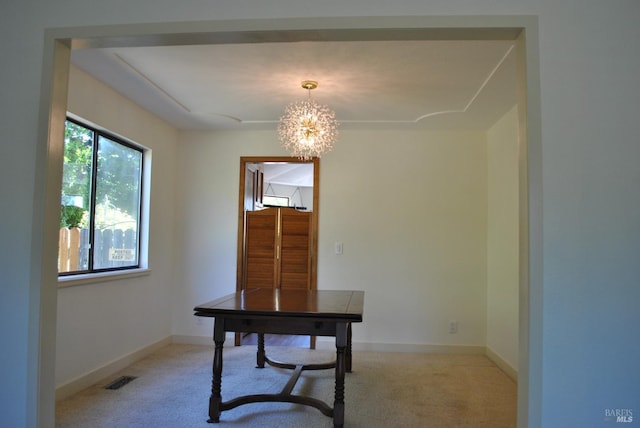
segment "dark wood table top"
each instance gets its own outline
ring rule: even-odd
[[[348,322],[361,322],[362,318],[364,302],[364,292],[348,290],[289,290],[267,289],[250,289],[234,293],[195,307],[195,315],[208,317],[223,316],[267,316],[332,319]]]

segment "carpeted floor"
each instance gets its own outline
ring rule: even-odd
[[[516,426],[516,384],[488,359],[480,355],[462,355],[354,352],[353,372],[347,374],[345,382],[345,427],[359,427],[496,428]],[[220,424],[207,424],[208,406],[211,384],[212,347],[174,344],[166,347],[114,376],[67,399],[57,403],[56,427],[90,428],[109,427],[169,427],[173,428],[194,427],[333,427],[332,420],[312,407],[283,403],[255,403],[242,406],[222,413]],[[240,395],[279,392],[287,381],[291,371],[272,367],[255,369],[255,346],[228,347],[224,352],[222,395],[225,401]],[[294,394],[309,395],[333,405],[334,383],[334,370],[303,372],[294,390]],[[334,359],[333,351],[283,347],[267,347],[267,354],[274,359],[289,362],[326,362]],[[138,377],[118,390],[108,390],[103,387],[122,375]]]

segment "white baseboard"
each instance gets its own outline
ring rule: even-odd
[[[486,356],[495,364],[509,377],[515,382],[517,383],[518,379],[518,371],[513,367],[499,355],[489,347],[486,347]]]
[[[485,354],[485,346],[465,345],[445,345],[423,344],[387,343],[365,342],[358,342],[354,341],[351,348],[355,351],[388,352],[415,353],[438,353],[461,354]],[[331,349],[335,348],[335,339],[326,337],[317,338],[317,349]]]
[[[463,345],[439,345],[417,344],[385,343],[380,343],[358,342],[354,341],[351,348],[355,351],[392,352],[438,353],[465,354],[485,354],[487,349],[483,346]],[[173,343],[177,343],[199,345],[214,345],[210,336],[199,336],[173,335]],[[316,346],[317,349],[335,349],[335,339],[328,337],[317,337]],[[234,337],[234,333],[227,333],[225,341],[225,346],[229,345],[229,340],[233,341]]]
[[[82,375],[56,388],[56,401],[64,399],[116,373],[137,361],[141,360],[159,349],[172,343],[172,337],[170,336],[114,360],[96,369]]]

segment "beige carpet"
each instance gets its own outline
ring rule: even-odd
[[[353,372],[347,374],[345,384],[345,427],[363,427],[499,428],[516,426],[516,384],[483,355],[465,355],[354,352]],[[107,427],[286,427],[333,427],[332,420],[312,407],[283,403],[252,403],[222,413],[220,424],[207,424],[207,418],[211,381],[212,347],[189,345],[170,345],[112,377],[57,404],[56,427],[90,428]],[[256,393],[278,393],[288,380],[290,371],[271,367],[255,369],[255,346],[234,347],[227,346],[224,352],[222,395],[225,401],[240,395]],[[333,405],[334,370],[304,372],[294,390],[295,394],[310,395]],[[331,351],[281,347],[272,347],[266,349],[270,358],[290,362],[323,362],[332,360],[335,354]],[[117,390],[108,390],[103,387],[121,375],[138,376],[135,380]]]

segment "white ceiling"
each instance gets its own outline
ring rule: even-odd
[[[299,187],[313,187],[314,169],[313,163],[264,163],[263,167],[265,187],[269,184],[274,184]]]
[[[486,129],[516,103],[514,42],[510,40],[394,40],[390,41],[310,41],[140,47],[119,47],[76,49],[72,50],[72,63],[179,129],[196,130],[275,129],[286,104],[307,97],[307,91],[299,87],[302,80],[318,80],[319,86],[310,95],[320,103],[328,104],[335,112],[341,129],[392,127],[416,129]]]

